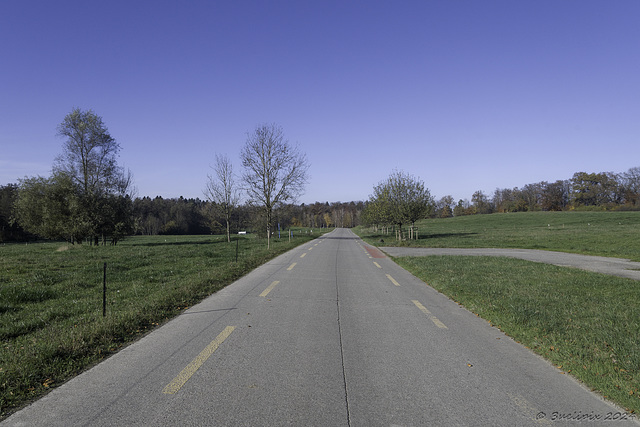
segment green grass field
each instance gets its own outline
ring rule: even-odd
[[[370,243],[379,246],[407,246],[475,248],[485,247],[537,249],[626,258],[640,262],[640,212],[601,212],[530,212],[502,214],[464,216],[454,218],[422,220],[417,223],[419,240],[397,242],[393,233],[389,235],[374,233],[368,228],[361,227],[356,231]]]
[[[395,258],[396,262],[436,289],[498,327],[510,336],[544,357],[594,390],[632,412],[640,413],[640,346],[637,339],[640,329],[640,282],[601,274],[514,259],[491,257],[432,256]],[[374,233],[365,228],[357,230],[369,243],[379,246],[471,247],[528,248],[627,258],[640,262],[640,212],[537,212],[527,213],[481,215],[419,221],[419,240],[396,242],[393,235]]]
[[[236,242],[227,243],[222,236],[176,236],[131,237],[114,246],[69,245],[61,243],[8,244],[0,247],[0,419],[10,411],[61,383],[194,304],[274,257],[319,235],[298,230],[291,242],[287,238],[273,239],[271,251],[266,249],[266,240],[248,236],[238,238],[238,260],[236,264]],[[103,263],[107,261],[107,311],[103,318]]]

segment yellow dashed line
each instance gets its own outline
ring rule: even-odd
[[[374,262],[374,266],[375,264],[378,268],[382,268],[378,263],[374,261],[373,264]]]
[[[392,277],[388,274],[386,274],[386,277],[396,286],[400,286],[400,284]]]
[[[286,269],[289,271],[290,271],[294,268],[297,263],[293,262],[295,263],[293,263]]]
[[[280,282],[278,281],[274,281],[258,296],[262,297],[266,297],[269,292]]]
[[[422,312],[426,314],[435,325],[439,328],[444,329],[448,329],[446,325],[444,325],[441,321],[431,314],[431,312],[418,301],[416,300],[412,300],[412,301]]]
[[[308,253],[303,253],[300,257],[300,258],[304,258],[307,254]]]
[[[181,388],[217,349],[228,336],[232,333],[236,326],[228,326],[191,362],[163,389],[163,394],[176,394]]]

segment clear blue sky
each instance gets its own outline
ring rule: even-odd
[[[133,172],[139,196],[200,197],[216,153],[229,155],[240,173],[239,153],[248,132],[260,123],[280,123],[292,144],[297,142],[310,161],[310,182],[299,202],[366,200],[375,185],[397,168],[421,178],[437,199],[450,193],[456,199],[469,198],[477,189],[491,195],[496,188],[510,188],[544,180],[569,179],[574,172],[623,172],[640,164],[640,0],[537,0],[533,1],[451,0],[391,1],[97,1],[3,0],[0,9],[0,186],[27,176],[47,175],[64,142],[56,136],[56,127],[73,108],[91,109],[100,115],[122,148],[119,161]]]

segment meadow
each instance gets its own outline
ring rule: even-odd
[[[536,249],[625,258],[640,262],[640,212],[604,211],[587,212],[570,211],[566,212],[529,212],[500,214],[463,216],[451,218],[422,220],[417,222],[418,232],[418,239],[397,242],[393,233],[374,232],[371,228],[359,227],[356,231],[369,243],[379,246],[405,246],[467,248],[515,248]]]
[[[272,258],[318,236],[305,230],[296,230],[293,239],[273,239],[270,251],[266,247],[266,239],[259,239],[254,236],[234,236],[231,244],[222,236],[176,236],[130,237],[114,246],[69,245],[61,242],[6,244],[0,247],[0,419],[24,403],[38,397],[119,349]],[[107,262],[107,293],[106,316],[103,317],[103,269]]]
[[[519,342],[550,361],[563,372],[572,375],[593,390],[631,412],[640,413],[640,345],[638,339],[640,328],[640,282],[581,270],[507,258],[491,257],[431,256],[394,258],[396,262],[437,290],[494,325]],[[538,212],[528,213],[481,215],[420,221],[419,240],[395,242],[392,235],[374,233],[367,229],[358,230],[368,242],[380,246],[400,245],[436,247],[478,247],[527,248],[571,252],[591,255],[612,256],[640,260],[640,212]]]

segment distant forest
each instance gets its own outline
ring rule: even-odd
[[[640,168],[636,167],[619,174],[607,172],[597,173],[576,172],[571,179],[552,182],[542,182],[526,185],[521,188],[499,188],[489,195],[480,190],[475,192],[470,199],[461,199],[456,202],[452,196],[445,196],[436,201],[429,214],[433,218],[442,218],[465,215],[533,211],[588,210],[640,210]],[[225,223],[214,203],[197,199],[151,197],[144,197],[129,200],[133,234],[142,235],[225,234]],[[370,201],[345,202],[280,205],[274,212],[276,229],[286,230],[292,227],[354,227],[362,224],[362,213]],[[15,184],[0,185],[0,242],[33,240],[40,238],[25,232],[11,217],[19,186]],[[264,220],[259,209],[246,205],[241,205],[234,210],[231,222],[233,231],[262,232]]]
[[[214,203],[196,198],[174,198],[166,199],[158,196],[154,198],[147,197],[137,198],[131,201],[131,210],[134,235],[177,235],[200,234],[225,234],[225,221]],[[284,205],[275,210],[276,234],[278,227],[283,231],[293,227],[308,227],[312,228],[333,227],[353,227],[359,225],[359,217],[364,207],[364,202],[334,203],[317,203],[308,205],[302,204],[298,205],[290,204]],[[12,221],[12,208],[19,188],[17,184],[0,185],[0,242],[35,240],[40,238],[26,232],[16,223]],[[233,211],[231,224],[233,232],[244,231],[262,233],[263,221],[261,209],[242,204]]]
[[[640,210],[640,167],[634,167],[623,173],[616,173],[606,172],[596,173],[576,172],[571,179],[557,181],[552,183],[543,181],[538,183],[528,184],[520,188],[497,188],[492,195],[488,195],[481,191],[476,191],[472,196],[470,201],[466,199],[460,200],[454,205],[452,196],[445,196],[436,203],[437,216],[441,217],[480,214],[534,211],[591,210]]]

